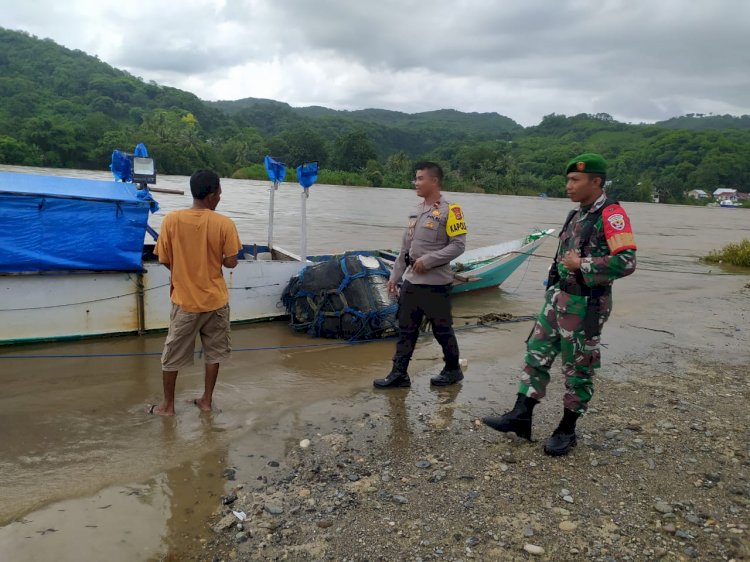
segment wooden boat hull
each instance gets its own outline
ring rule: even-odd
[[[155,262],[145,262],[143,273],[103,272],[68,272],[0,276],[1,314],[0,345],[9,344],[143,333],[153,331],[164,330],[168,327],[171,305],[169,294],[169,270]],[[231,318],[232,322],[247,322],[273,319],[284,316],[285,312],[279,303],[280,295],[291,277],[297,274],[303,265],[295,255],[279,250],[287,259],[262,260],[240,259],[236,269],[225,271],[225,279],[229,290]]]
[[[164,330],[168,327],[171,305],[169,294],[169,271],[151,258],[144,261],[144,271],[140,273],[108,272],[67,272],[0,275],[0,318],[0,345],[142,333]],[[246,257],[241,259],[235,269],[223,272],[230,294],[231,322],[249,322],[275,319],[287,315],[279,299],[288,282],[304,265],[298,256],[279,248],[274,249],[273,254],[262,254],[270,259],[255,259],[253,255],[268,249],[245,246]],[[526,243],[520,240],[466,252],[453,266],[458,271],[452,289],[453,294],[499,286],[533,253],[552,230],[533,234],[538,237]],[[363,251],[362,254],[376,254],[392,262],[397,255],[387,251]],[[332,256],[314,256],[309,261],[319,261]]]
[[[496,287],[501,285],[511,275],[534,253],[547,237],[553,233],[554,228],[534,233],[528,237],[528,241],[519,240],[491,247],[487,247],[469,251],[464,254],[453,264],[458,273],[451,288],[451,294],[460,293]]]

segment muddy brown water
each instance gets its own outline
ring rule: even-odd
[[[449,395],[429,390],[428,377],[440,368],[440,348],[429,337],[421,340],[411,368],[415,384],[404,402],[371,390],[371,379],[388,371],[393,341],[354,346],[318,341],[291,332],[284,321],[238,326],[233,329],[234,358],[222,366],[215,396],[220,411],[205,417],[187,402],[200,393],[203,375],[200,363],[180,373],[178,384],[179,413],[173,420],[144,416],[143,405],[158,399],[161,391],[159,356],[163,334],[0,348],[0,554],[8,560],[146,559],[188,552],[210,533],[205,523],[230,485],[224,470],[235,467],[237,481],[252,481],[311,432],[322,431],[340,409],[391,412],[390,447],[408,447],[409,423],[416,414],[430,416],[439,424],[449,424],[454,408],[473,398],[487,399],[487,408],[499,408],[511,402],[529,323],[459,330],[460,354],[469,361],[465,383]],[[638,244],[639,271],[615,285],[615,310],[604,332],[602,377],[642,377],[644,358],[661,346],[672,346],[741,364],[747,360],[748,330],[747,274],[698,263],[697,258],[728,243],[750,237],[750,214],[747,210],[626,203]],[[408,210],[418,202],[413,191],[315,185],[307,202],[309,254],[398,246]],[[565,200],[473,194],[447,194],[463,206],[470,229],[469,248],[523,237],[533,228],[559,228],[572,204]],[[458,327],[487,312],[534,314],[540,305],[548,258],[531,258],[499,289],[453,298]],[[268,183],[224,179],[220,211],[235,219],[244,243],[267,242]],[[301,188],[285,183],[276,194],[275,244],[299,252]],[[189,196],[155,194],[163,209],[150,220],[155,228],[166,211],[190,205]],[[186,177],[160,176],[157,186],[189,190]],[[110,179],[106,173],[48,171],[66,175]],[[541,256],[553,254],[556,241],[548,239],[538,251]],[[6,358],[21,353],[28,356],[61,355],[77,357],[20,359]],[[2,170],[42,173],[46,171],[0,166]],[[332,344],[319,347],[296,347],[311,343]],[[140,354],[113,358],[106,354]]]

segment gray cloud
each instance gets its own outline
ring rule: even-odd
[[[685,112],[750,113],[750,42],[746,28],[750,18],[750,3],[743,0],[716,0],[709,3],[678,0],[530,0],[526,2],[482,0],[390,0],[352,2],[345,0],[187,0],[181,2],[154,0],[142,7],[108,1],[80,0],[60,6],[60,2],[37,0],[31,8],[21,3],[4,7],[4,27],[23,29],[88,52],[144,78],[187,89],[206,99],[230,99],[250,96],[271,97],[297,105],[313,104],[350,109],[373,106],[416,112],[447,107],[470,111],[496,111],[529,125],[549,113],[607,112],[624,121],[652,121]]]

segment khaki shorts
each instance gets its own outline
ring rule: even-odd
[[[210,312],[186,312],[173,302],[171,311],[169,328],[161,360],[163,371],[175,371],[194,363],[194,356],[196,335],[200,334],[204,356],[206,364],[220,363],[230,357],[231,347],[230,333],[229,308],[228,304],[221,308]]]

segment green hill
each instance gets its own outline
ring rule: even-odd
[[[673,129],[705,130],[714,129],[750,129],[750,115],[734,116],[727,114],[723,115],[688,114],[680,117],[675,117],[657,123],[658,126]]]
[[[193,94],[153,83],[148,83],[82,52],[65,48],[48,39],[41,40],[23,32],[0,29],[0,160],[16,163],[66,167],[105,168],[112,149],[111,141],[130,136],[134,140],[145,119],[157,112],[178,108],[182,116],[192,114],[204,130],[212,131],[231,122],[220,110],[209,107]],[[129,141],[125,146],[132,148]]]
[[[601,152],[610,161],[610,194],[623,199],[649,200],[657,192],[663,202],[684,201],[687,190],[729,187],[750,191],[750,116],[692,114],[649,125],[626,125],[603,113],[569,116],[554,114],[545,116],[538,125],[525,128],[497,113],[468,113],[447,109],[412,114],[375,108],[347,111],[316,106],[296,107],[274,100],[250,98],[233,101],[204,102],[193,94],[140,79],[80,51],[67,49],[50,40],[0,28],[0,163],[106,170],[113,148],[129,149],[144,141],[155,158],[160,173],[188,174],[198,167],[211,167],[226,175],[263,178],[262,156],[272,154],[293,167],[306,160],[318,160],[322,168],[320,182],[409,187],[415,159],[434,158],[446,167],[446,188],[489,192],[564,195],[563,165],[573,155],[587,151]]]

